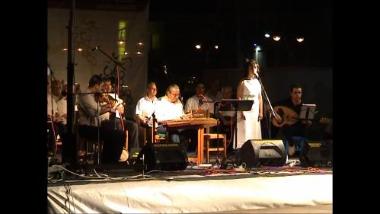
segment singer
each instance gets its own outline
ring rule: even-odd
[[[244,111],[238,112],[237,119],[237,142],[233,144],[236,145],[236,149],[240,148],[247,140],[254,139],[262,139],[261,130],[261,126],[260,122],[263,117],[263,104],[261,92],[261,87],[260,83],[257,78],[258,78],[259,66],[255,60],[248,61],[247,75],[240,83],[237,88],[237,99],[246,100],[253,100],[254,102],[250,111]]]

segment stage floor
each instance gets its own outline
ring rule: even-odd
[[[69,176],[70,173],[65,173],[65,180],[58,180],[50,179],[48,186],[48,206],[50,213],[183,213],[327,213],[332,213],[332,168],[304,168],[296,166],[270,167],[259,167],[246,172],[241,169],[229,169],[205,168],[197,166],[181,171],[153,171],[144,175],[131,169],[116,167],[105,167],[101,170],[90,170],[90,173],[73,176]]]

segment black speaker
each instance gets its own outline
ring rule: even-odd
[[[309,142],[305,144],[303,150],[300,155],[300,159],[302,167],[303,166],[329,166],[330,163],[331,165],[332,159],[332,141],[327,141],[325,142]]]
[[[172,171],[179,170],[185,170],[188,164],[188,160],[186,151],[182,149],[181,145],[174,143],[158,143],[154,144],[148,143],[142,149],[139,154],[135,163],[135,170],[141,171],[144,168],[145,171],[157,170]]]
[[[256,167],[260,165],[273,166],[283,166],[286,162],[286,153],[283,141],[281,140],[249,140],[243,144],[239,152],[238,157],[238,162],[241,164],[245,163],[247,168]]]

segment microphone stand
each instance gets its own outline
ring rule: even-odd
[[[51,115],[52,117],[54,116],[54,112],[53,97],[53,88],[52,84],[54,79],[55,81],[55,78],[53,76],[53,72],[49,64],[48,63],[48,67],[50,75],[50,89],[51,105]],[[50,119],[54,120],[53,119],[53,118]]]
[[[96,100],[97,105],[96,108],[96,112],[97,112],[95,117],[97,128],[97,140],[96,145],[97,143],[96,154],[96,165],[99,166],[100,166],[100,152],[101,146],[100,139],[100,135],[101,129],[100,131],[101,126],[100,121],[100,104],[99,100]],[[87,95],[92,95],[96,96],[97,94],[101,94],[98,92],[82,92],[78,93],[76,93],[74,94],[80,96]],[[87,160],[87,156],[86,154],[85,161],[86,159],[85,164],[86,165],[88,164]],[[87,147],[86,145],[86,149],[87,151]],[[93,155],[92,156],[93,158]]]
[[[102,54],[107,58],[111,60],[115,65],[117,74],[117,87],[115,93],[115,100],[116,98],[116,93],[119,97],[120,95],[120,74],[119,67],[126,71],[126,69],[122,64],[121,62],[115,59],[108,54],[99,47],[101,46],[97,46],[92,50],[94,51],[98,51]],[[123,118],[119,113],[120,119],[120,123],[122,127],[122,128],[124,132],[124,125]],[[116,128],[116,117],[115,119],[115,130]]]
[[[51,124],[51,129],[53,136],[54,139],[52,139],[53,142],[51,143],[54,143],[54,147],[57,142],[55,141],[57,140],[55,131],[54,122],[54,105],[53,100],[54,102],[53,91],[53,80],[55,80],[55,77],[53,76],[53,72],[49,64],[48,63],[48,67],[50,75],[50,90],[51,108],[51,116],[50,120]],[[57,151],[53,150],[54,152],[53,157],[55,160]]]
[[[73,166],[74,168],[77,164],[76,145],[76,140],[74,136],[74,124],[73,126],[74,118],[74,108],[73,85],[74,79],[75,51],[73,39],[74,22],[74,16],[76,1],[72,0],[70,9],[69,18],[69,22],[67,27],[68,31],[68,40],[67,63],[67,130],[64,138],[62,138],[62,162]]]
[[[260,77],[259,77],[258,73],[255,72],[256,77],[259,82],[261,86],[262,92],[263,95],[264,93],[264,98],[267,103],[268,104],[270,109],[269,108],[268,127],[268,137],[271,138],[271,128],[270,124],[271,120],[271,116],[272,116],[276,117],[277,115],[277,114],[274,110],[272,106],[270,101],[263,84]]]
[[[218,117],[222,118],[223,116],[220,114],[219,113],[220,106],[218,106],[222,103],[220,101],[216,101],[214,104],[214,114],[216,118],[217,116],[217,137],[218,143],[219,145],[219,136],[220,128],[221,124],[219,120],[221,120]],[[220,155],[221,152],[219,150],[219,146],[218,144],[217,146],[217,154],[218,154],[216,162],[217,166],[219,167],[221,166]],[[223,151],[226,152],[228,151]],[[225,149],[227,149],[226,147]]]
[[[105,56],[109,59],[114,63],[116,64],[114,65],[121,67],[125,72],[126,70],[126,69],[122,64],[121,62],[115,59],[108,54],[99,47],[101,46],[97,46],[92,50],[96,51],[96,50],[103,54]]]

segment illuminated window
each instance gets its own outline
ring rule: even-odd
[[[122,59],[126,57],[126,49],[127,41],[126,43],[127,35],[127,30],[128,22],[125,20],[120,20],[118,26],[118,56],[119,56],[118,60],[124,60]]]

